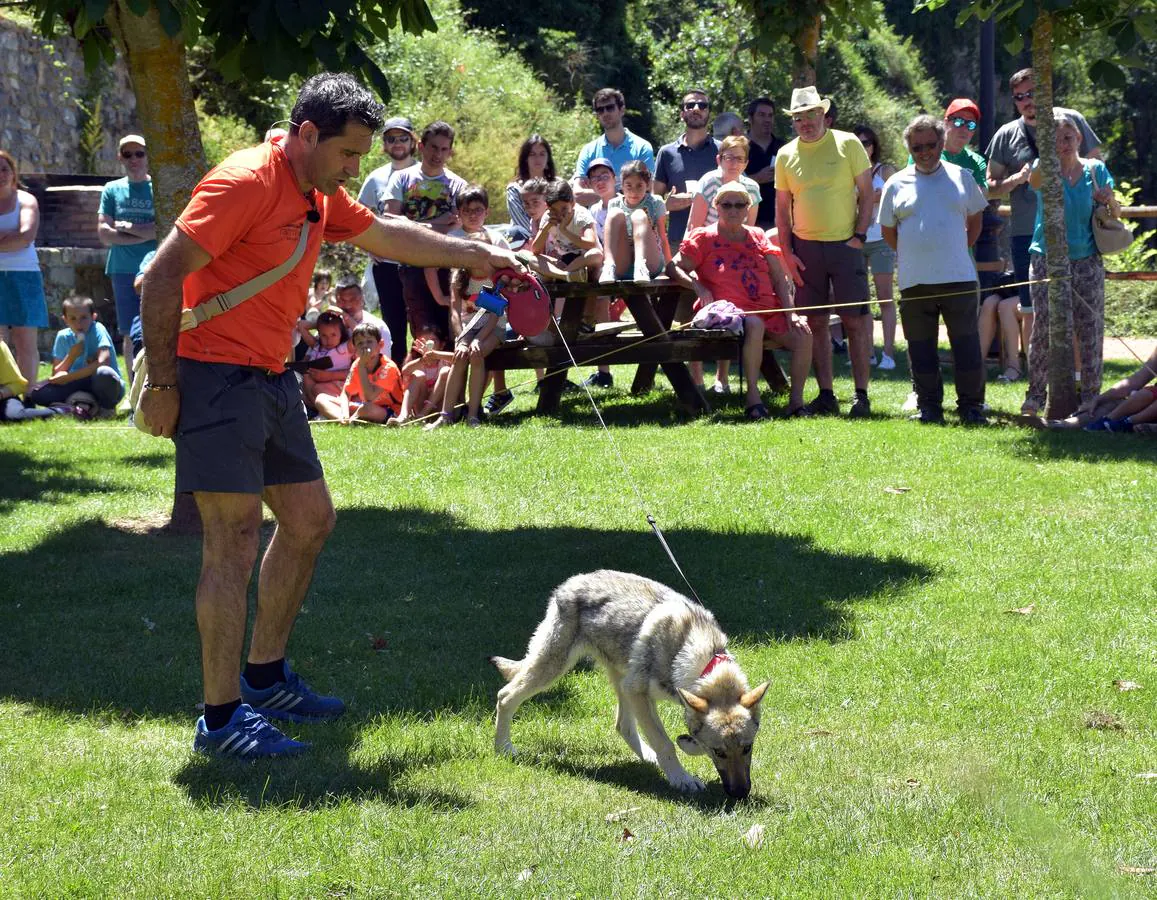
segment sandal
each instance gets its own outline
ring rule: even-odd
[[[453,424],[455,420],[453,413],[443,411],[438,413],[437,417],[432,421],[426,424],[423,428],[424,431],[431,431],[441,427]]]
[[[804,403],[786,412],[786,418],[808,418],[816,416]]]
[[[766,406],[761,402],[747,407],[745,411],[745,415],[747,419],[754,421],[770,418],[770,414]]]

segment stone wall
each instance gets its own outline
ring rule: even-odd
[[[9,151],[17,159],[21,172],[83,172],[79,127],[82,117],[79,103],[84,102],[90,82],[76,41],[65,36],[48,41],[0,14],[0,147]],[[97,154],[94,174],[113,176],[122,174],[117,155],[117,142],[123,134],[141,131],[135,117],[136,102],[127,73],[119,58],[114,66],[99,73],[103,142]]]

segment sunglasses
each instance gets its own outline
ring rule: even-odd
[[[1035,92],[1031,91],[1013,93],[1012,97],[1016,102],[1020,102],[1024,100],[1033,98]]]
[[[792,121],[797,123],[800,122],[809,121],[817,119],[822,115],[821,110],[817,109],[813,109],[803,113],[792,115]]]
[[[718,208],[730,210],[737,209],[747,209],[750,204],[736,201],[735,202],[729,201],[721,201],[716,204]]]
[[[598,114],[614,111],[620,108],[618,104],[600,105],[594,107],[595,112]]]
[[[596,182],[600,182],[612,180],[614,178],[613,174],[606,172],[600,172],[592,174],[588,173],[588,181]]]
[[[683,103],[683,110],[706,110],[710,108],[709,102],[705,101],[688,101]]]
[[[976,121],[956,116],[949,120],[951,125],[958,128],[962,127],[967,128],[968,132],[973,132],[977,129],[978,125]]]
[[[390,145],[403,143],[407,143],[411,141],[411,136],[407,134],[403,135],[384,135],[384,142]]]
[[[939,146],[939,141],[935,142],[929,142],[910,145],[910,150],[913,154],[927,152],[934,150]]]
[[[124,159],[128,160],[134,158],[140,159],[146,157],[147,152],[143,150],[139,150],[135,151],[122,151],[120,155]]]

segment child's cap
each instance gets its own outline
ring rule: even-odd
[[[592,170],[598,167],[604,167],[611,171],[614,175],[614,168],[611,162],[606,158],[600,158],[602,157],[593,159],[588,163],[585,174],[589,177]]]

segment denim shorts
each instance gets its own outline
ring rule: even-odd
[[[10,271],[0,270],[0,326],[47,328],[49,324],[41,271]]]
[[[881,274],[893,274],[895,266],[895,252],[883,239],[876,241],[868,241],[863,248],[863,252],[870,274],[874,275]]]
[[[227,363],[214,363],[178,358],[178,378],[181,400],[176,436],[176,488],[178,492],[215,492],[261,494],[266,486],[316,481],[323,477],[296,376],[289,370],[276,374],[256,368]]]

